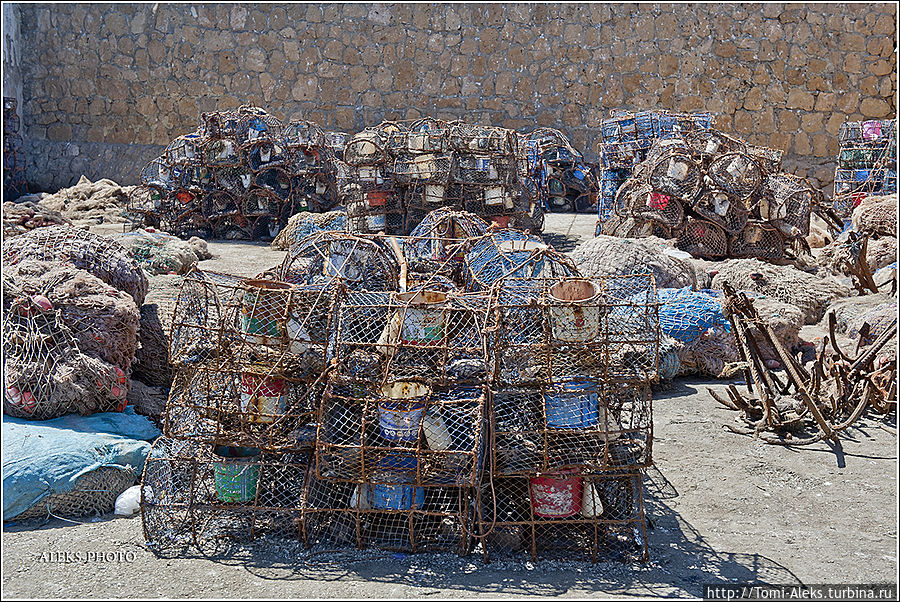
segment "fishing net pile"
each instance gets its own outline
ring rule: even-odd
[[[197,237],[192,237],[189,241],[184,241],[167,233],[148,229],[141,229],[115,236],[116,240],[120,243],[148,274],[152,275],[163,274],[185,274],[196,266],[201,257],[207,260],[210,256],[205,241]]]
[[[271,244],[272,249],[287,250],[307,237],[319,231],[340,231],[346,229],[346,212],[338,210],[321,213],[304,212],[293,215],[288,221],[287,225],[278,234]]]
[[[13,265],[5,264],[3,278],[4,300],[3,312],[4,332],[4,412],[17,417],[47,419],[74,412],[89,414],[94,412],[119,410],[124,407],[131,365],[137,348],[138,310],[132,298],[85,271],[72,265],[28,259]]]
[[[684,253],[674,249],[663,240],[655,237],[636,239],[623,238],[602,235],[583,241],[569,255],[582,275],[589,277],[601,277],[642,273],[652,273],[659,288],[670,288],[697,287],[697,282],[694,270],[688,261],[683,257]]]
[[[24,201],[20,202],[3,202],[3,236],[7,238],[27,233],[31,230],[42,227],[70,223],[58,212],[31,201]]]
[[[869,196],[863,199],[853,211],[851,218],[852,225],[855,230],[885,236],[897,236],[898,195],[894,194],[882,196]]]
[[[105,178],[92,183],[86,176],[82,176],[74,186],[62,189],[52,194],[43,193],[20,198],[19,201],[34,200],[40,206],[49,210],[58,212],[76,226],[94,225],[101,223],[123,223],[127,221],[124,213],[130,192],[136,187],[130,186],[122,186],[111,180]]]
[[[326,211],[337,203],[335,151],[343,147],[345,134],[326,131],[312,122],[294,119],[286,124],[260,107],[242,106],[238,110],[203,113],[194,132],[178,137],[170,143],[163,154],[144,167],[140,177],[141,185],[133,190],[128,201],[128,211],[135,224],[158,227],[181,237],[198,235],[204,238],[251,239],[275,237],[295,213],[306,211]]]
[[[799,254],[805,247],[804,237],[809,233],[810,214],[818,210],[822,196],[807,180],[780,171],[782,152],[755,146],[714,129],[690,131],[682,136],[656,140],[647,152],[646,159],[635,167],[633,174],[617,191],[610,217],[602,226],[601,233],[622,237],[641,237],[654,234],[667,239],[674,239],[676,247],[698,257],[717,259],[729,257],[775,259]]]
[[[55,262],[66,262],[91,273],[116,289],[128,293],[139,307],[142,304],[148,288],[147,278],[139,264],[122,245],[112,239],[69,226],[53,226],[34,230],[27,234],[4,241],[2,252],[2,259],[4,266],[16,264],[26,259]]]
[[[822,317],[830,301],[851,295],[851,288],[832,277],[810,274],[789,265],[775,265],[753,259],[723,261],[718,267],[718,272],[712,277],[712,289],[721,290],[726,282],[737,290],[752,291],[794,306],[800,309],[803,315],[804,324],[816,324]]]

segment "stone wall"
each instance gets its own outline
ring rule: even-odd
[[[159,5],[21,5],[25,80],[24,120],[31,182],[39,189],[53,189],[75,182],[81,174],[135,183],[141,166],[175,136],[194,130],[200,112],[257,103],[284,119],[305,117],[333,129],[355,131],[386,118],[413,118],[426,114],[520,128],[551,126],[563,129],[590,158],[595,157],[599,122],[613,108],[713,111],[717,126],[759,144],[784,149],[789,169],[816,178],[823,187],[831,183],[838,128],[847,119],[895,117],[896,73],[895,4],[751,4],[409,5]]]

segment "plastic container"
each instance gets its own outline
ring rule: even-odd
[[[243,503],[252,502],[256,497],[260,468],[255,461],[260,452],[254,448],[226,446],[216,446],[213,453],[222,460],[213,463],[215,488],[217,499],[227,503]]]
[[[549,309],[552,337],[557,340],[568,342],[586,342],[595,339],[599,333],[600,319],[600,308],[598,304],[599,289],[593,282],[583,279],[567,279],[552,286],[549,291],[551,303]]]
[[[396,293],[395,300],[400,305],[401,325],[401,343],[406,345],[429,346],[439,345],[445,336],[445,318],[444,305],[447,300],[447,293],[439,291],[424,290]]]
[[[272,424],[277,417],[284,414],[287,399],[288,385],[284,379],[271,377],[252,373],[242,373],[241,378],[241,410],[249,415],[249,422],[257,424]]]
[[[561,471],[554,475],[531,478],[529,482],[529,488],[533,512],[536,516],[553,519],[566,518],[577,515],[581,511],[583,482],[581,476],[570,476],[576,471]]]
[[[382,390],[383,399],[379,403],[379,425],[382,436],[391,441],[416,441],[419,435],[419,431],[426,408],[426,401],[430,395],[431,391],[427,385],[411,381],[397,381],[383,385]]]
[[[578,381],[559,386],[544,394],[544,402],[547,427],[553,428],[576,429],[582,429],[594,427],[598,424],[598,394],[589,381]]]

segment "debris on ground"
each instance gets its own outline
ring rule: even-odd
[[[725,288],[725,310],[731,322],[740,348],[748,395],[742,395],[733,384],[726,390],[727,398],[710,389],[710,394],[724,406],[740,412],[746,427],[727,426],[731,431],[751,435],[768,443],[787,445],[805,445],[828,439],[839,446],[839,433],[849,427],[868,410],[884,414],[896,407],[896,356],[892,360],[880,354],[889,341],[896,338],[897,315],[879,317],[878,327],[879,335],[867,346],[858,346],[855,354],[849,355],[840,348],[836,337],[834,314],[829,314],[829,335],[821,344],[814,359],[805,365],[780,344],[766,320],[758,314],[751,299],[742,293],[737,293],[726,283]],[[752,325],[777,352],[785,371],[779,375],[766,366],[748,331]],[[860,329],[861,338],[868,338],[869,324]]]

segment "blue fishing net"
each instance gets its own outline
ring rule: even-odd
[[[705,330],[718,325],[724,327],[726,331],[730,331],[730,323],[723,313],[719,302],[713,297],[703,292],[695,292],[686,287],[681,289],[667,288],[658,289],[658,299],[661,304],[659,311],[660,327],[665,334],[686,344],[698,338]]]

